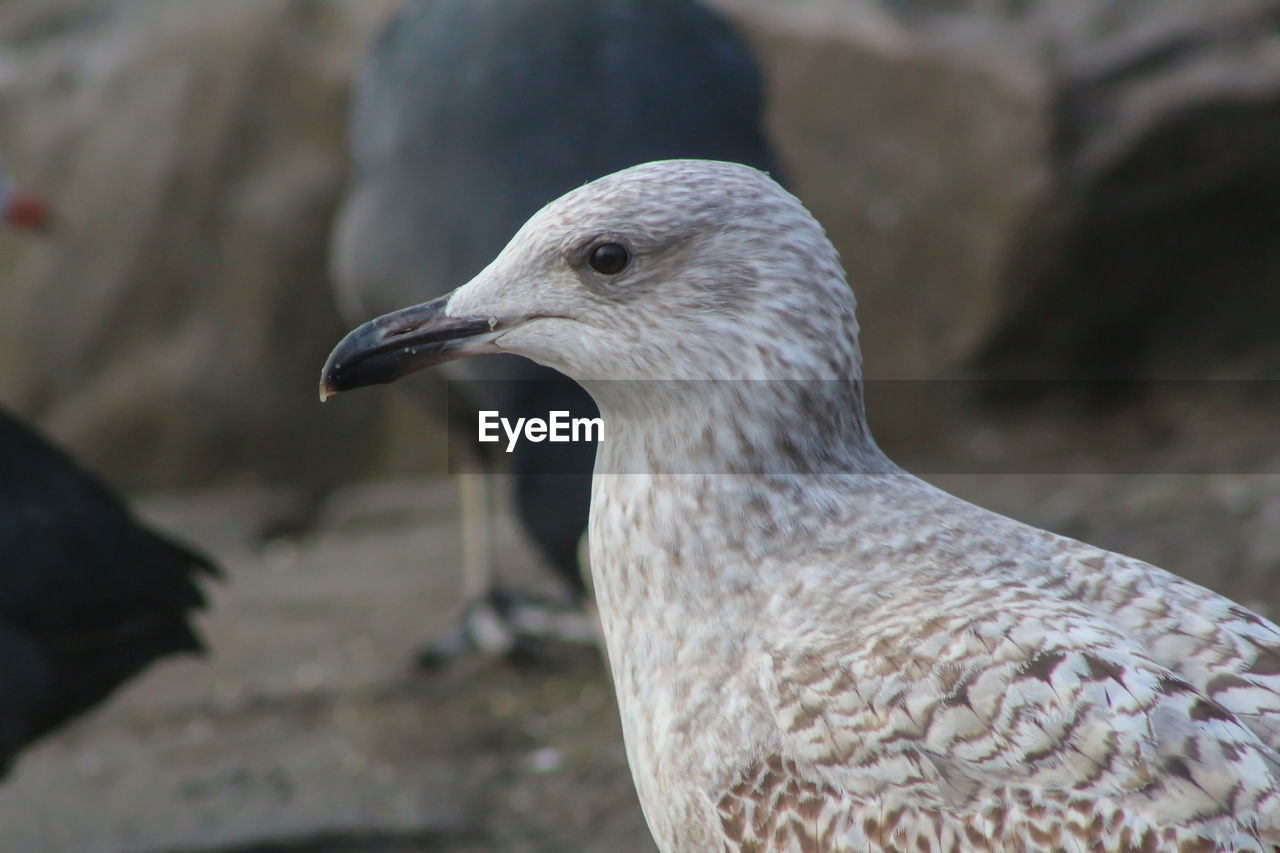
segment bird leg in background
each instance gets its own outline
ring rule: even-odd
[[[463,569],[461,614],[456,623],[438,640],[420,651],[415,660],[420,669],[438,669],[459,659],[472,649],[491,657],[505,657],[515,661],[531,661],[537,658],[538,647],[546,640],[585,645],[598,645],[600,634],[595,614],[585,612],[578,603],[539,596],[504,588],[497,584],[492,543],[498,496],[490,481],[493,476],[477,470],[468,470],[457,475]],[[470,469],[475,462],[468,457],[464,465]]]
[[[491,546],[493,501],[486,474],[478,471],[467,471],[456,476],[459,498],[463,564],[463,601],[469,603],[481,599],[494,584],[493,555]]]
[[[468,456],[461,464],[468,469],[455,477],[458,495],[463,570],[461,596],[462,612],[456,623],[437,641],[418,652],[416,663],[422,669],[433,669],[449,664],[474,648],[494,656],[504,656],[511,653],[517,642],[515,635],[503,622],[489,600],[489,593],[494,584],[492,537],[492,495],[486,476]]]

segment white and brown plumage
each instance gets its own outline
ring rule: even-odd
[[[1280,629],[1238,605],[1155,567],[1012,521],[950,496],[898,469],[875,447],[863,419],[854,303],[833,247],[802,205],[762,174],[746,167],[700,161],[666,161],[632,168],[573,191],[536,214],[489,267],[449,297],[379,318],[355,331],[331,354],[322,382],[326,393],[393,379],[417,367],[482,351],[524,353],[579,380],[599,402],[607,424],[595,475],[590,534],[592,571],[633,774],[649,825],[663,851],[1278,850],[1280,840]]]

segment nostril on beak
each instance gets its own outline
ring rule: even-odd
[[[421,328],[422,323],[414,323],[400,326],[392,329],[387,332],[387,337],[392,338],[402,337],[412,333]]]

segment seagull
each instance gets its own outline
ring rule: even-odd
[[[490,265],[452,294],[366,322],[337,344],[322,371],[321,396],[399,378],[419,368],[487,351],[522,354],[578,380],[600,405],[605,427],[594,471],[590,526],[591,570],[631,768],[648,825],[663,853],[706,851],[1280,851],[1280,628],[1232,601],[1151,565],[1011,520],[948,494],[898,468],[876,445],[865,422],[855,301],[833,246],[803,204],[758,170],[722,162],[675,160],[631,167],[570,192],[534,214]]]
[[[718,13],[694,0],[408,0],[394,13],[366,53],[355,82],[350,122],[353,176],[333,234],[331,266],[337,304],[353,325],[407,304],[443,295],[484,267],[522,223],[548,201],[597,177],[649,160],[684,157],[736,160],[776,174],[779,170],[762,131],[762,81],[751,51]],[[597,415],[590,397],[564,375],[527,360],[509,356],[471,360],[452,374],[450,411],[460,499],[463,564],[462,617],[417,657],[423,667],[443,666],[470,649],[519,659],[537,651],[544,639],[598,643],[594,621],[585,617],[580,541],[587,526],[594,444],[519,441],[509,452],[472,453],[478,410],[492,410],[507,418],[545,418],[555,410],[590,418]],[[493,574],[490,520],[491,472],[509,472],[515,515],[548,569],[559,579],[557,600],[498,585]],[[438,394],[426,383],[406,389],[438,406]]]

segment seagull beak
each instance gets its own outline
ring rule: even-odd
[[[332,351],[323,367],[320,385],[321,402],[340,392],[369,385],[389,383],[415,371],[478,353],[496,350],[489,345],[502,329],[495,318],[474,316],[452,317],[444,313],[450,295],[429,302],[387,314],[363,324],[346,335]]]

